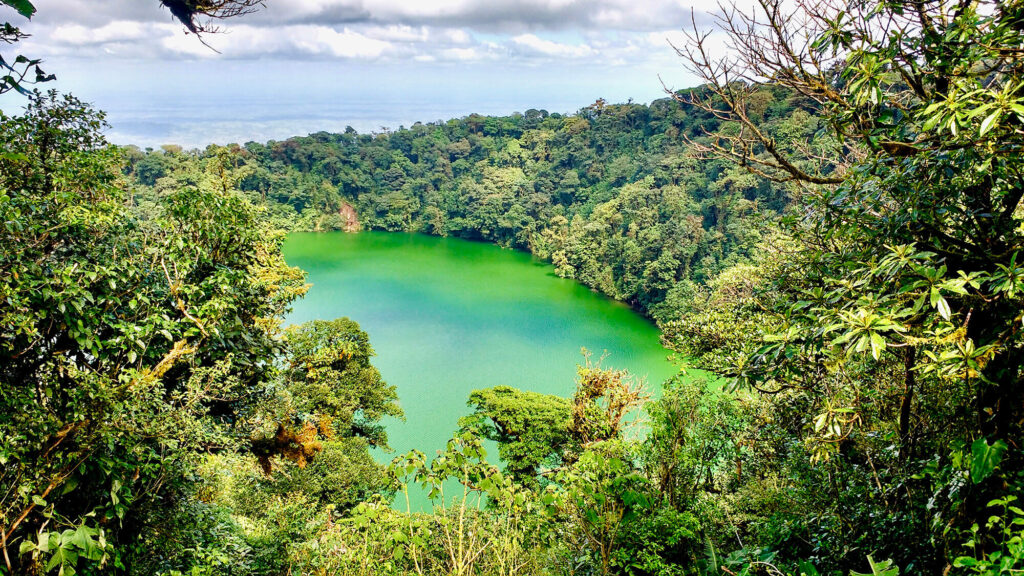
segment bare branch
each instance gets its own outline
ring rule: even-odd
[[[205,33],[219,33],[219,28],[213,25],[212,21],[227,19],[254,13],[265,6],[264,0],[160,0],[161,4],[169,9],[172,15],[182,23],[188,31],[199,36]]]

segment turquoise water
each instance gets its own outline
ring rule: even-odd
[[[386,422],[392,454],[377,454],[381,462],[415,448],[430,456],[443,447],[457,427],[457,419],[469,412],[465,401],[472,390],[502,385],[571,397],[582,346],[593,352],[595,359],[606,353],[605,367],[624,368],[646,380],[653,391],[678,370],[667,359],[668,352],[660,346],[658,328],[625,305],[605,297],[573,281],[556,277],[551,266],[529,255],[481,243],[419,235],[367,232],[356,234],[332,233],[291,233],[283,248],[288,263],[306,270],[312,287],[288,319],[293,323],[346,316],[360,323],[376,352],[374,363],[388,382],[396,386],[407,420]]]

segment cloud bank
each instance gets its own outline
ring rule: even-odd
[[[265,10],[217,23],[223,32],[203,36],[213,51],[185,30],[157,0],[33,0],[39,12],[28,23],[6,6],[0,6],[0,19],[12,21],[33,36],[12,50],[44,60],[44,69],[57,74],[57,82],[39,87],[69,91],[109,113],[115,142],[151,145],[169,141],[199,147],[205,142],[242,142],[354,125],[359,131],[464,116],[472,112],[503,114],[534,108],[570,113],[603,97],[611,102],[648,101],[665,96],[660,76],[674,89],[694,85],[669,44],[686,41],[682,31],[695,19],[700,27],[711,25],[706,3],[682,0],[266,0]],[[13,112],[23,106],[23,97],[0,95],[0,109]]]
[[[690,22],[691,9],[700,22],[708,20],[705,12],[689,0],[428,0],[268,0],[266,8],[255,14],[219,23],[224,32],[205,36],[215,53],[186,33],[155,0],[37,0],[38,15],[22,27],[34,36],[25,45],[43,57],[71,57],[85,50],[115,58],[164,60],[185,58],[240,60],[332,60],[370,62],[449,62],[454,63],[502,61],[536,65],[552,61],[566,61],[624,65],[654,54],[668,52],[666,38],[682,39],[679,30]]]

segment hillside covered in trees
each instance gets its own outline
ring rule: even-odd
[[[700,32],[678,51],[705,85],[647,105],[600,102],[567,116],[533,110],[503,118],[474,116],[368,136],[350,132],[187,152],[173,147],[148,152],[106,144],[103,115],[71,96],[35,93],[24,113],[0,119],[0,574],[480,574],[779,575],[1016,574],[1024,570],[1024,263],[1024,95],[1024,2],[789,4],[764,0],[756,17],[730,11],[720,20],[733,51],[723,60],[710,59]],[[552,260],[559,272],[633,305],[659,321],[665,344],[689,364],[727,379],[725,388],[675,379],[653,401],[625,371],[584,362],[571,399],[496,386],[475,391],[451,443],[434,459],[413,450],[382,466],[369,450],[388,446],[382,418],[401,415],[394,392],[373,365],[372,337],[346,318],[282,327],[289,305],[306,290],[303,273],[286,265],[279,250],[285,231],[361,228],[421,232],[493,242]],[[19,90],[48,76],[26,58],[10,60],[0,91]],[[195,14],[237,15],[258,3],[178,5],[186,26]],[[426,487],[436,507],[425,513],[404,507],[409,485]],[[641,441],[626,433],[626,413],[645,411],[649,429]],[[35,8],[25,0],[1,0],[26,16]],[[9,24],[2,39],[16,45],[21,33]],[[485,454],[484,439],[497,442],[498,455]]]
[[[726,161],[700,159],[687,142],[717,131],[722,123],[708,112],[667,98],[648,105],[595,103],[570,116],[532,110],[506,117],[472,116],[376,134],[318,134],[282,141],[184,151],[172,146],[150,152],[128,150],[129,173],[139,185],[139,196],[177,189],[213,164],[227,173],[253,202],[266,205],[274,222],[291,230],[375,229],[444,235],[489,242],[526,251],[553,262],[559,274],[574,279],[659,318],[668,319],[697,286],[730,265],[746,261],[760,239],[763,224],[778,216],[790,202],[787,187],[771,184]],[[767,87],[758,90],[758,121],[765,130],[784,141],[808,142],[823,148],[829,140],[811,102],[791,91]]]

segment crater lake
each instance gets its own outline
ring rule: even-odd
[[[648,390],[656,396],[662,382],[679,372],[660,343],[658,327],[626,305],[556,275],[552,266],[530,255],[489,244],[449,238],[387,232],[335,233],[291,233],[283,247],[287,262],[306,271],[311,287],[304,298],[296,302],[288,323],[348,316],[366,330],[376,354],[372,361],[387,382],[396,386],[405,421],[385,421],[392,453],[375,453],[382,462],[416,448],[432,458],[458,428],[458,419],[470,412],[465,401],[473,390],[503,385],[570,398],[574,392],[577,365],[584,362],[583,347],[590,351],[595,362],[603,356],[602,366],[629,370],[635,377],[646,379]],[[491,449],[487,459],[497,461],[497,452]]]

